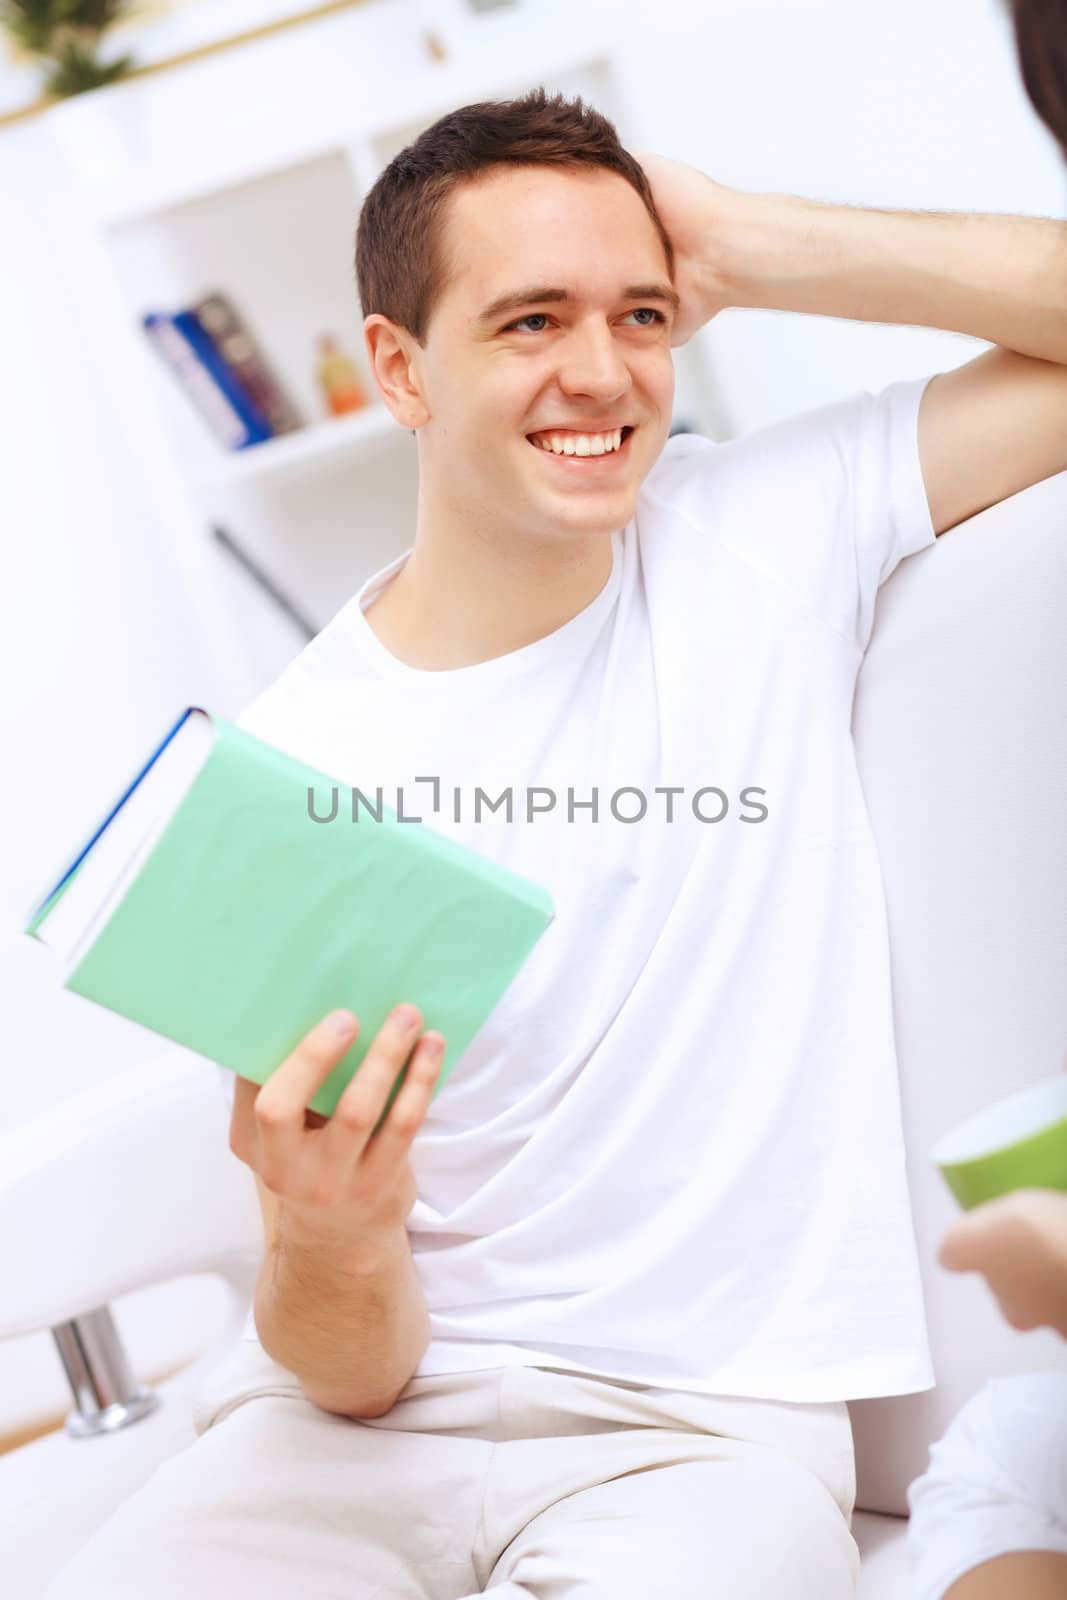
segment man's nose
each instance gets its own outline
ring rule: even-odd
[[[631,377],[622,351],[607,325],[592,325],[585,329],[573,331],[568,339],[560,370],[560,385],[566,392],[593,395],[601,399],[616,398],[631,386]]]

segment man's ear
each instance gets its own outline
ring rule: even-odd
[[[411,334],[377,311],[363,319],[363,340],[378,391],[395,420],[414,432],[430,415],[419,388],[419,376],[411,346]]]

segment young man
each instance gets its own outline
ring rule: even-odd
[[[1067,463],[1067,319],[1052,266],[1056,223],[865,212],[726,190],[690,167],[648,156],[642,169],[595,110],[537,92],[513,102],[467,106],[443,118],[391,163],[368,196],[358,226],[357,273],[368,351],[381,398],[418,443],[419,497],[413,548],[369,581],[245,715],[244,725],[343,781],[396,793],[406,811],[545,884],[557,917],[439,1094],[420,1022],[388,1021],[328,1125],[304,1108],[352,1037],[353,1018],[322,1023],[262,1088],[236,1081],[231,1148],[256,1171],[268,1241],[249,1341],[198,1402],[198,1442],[120,1510],[49,1594],[175,1594],[223,1578],[235,1597],[271,1592],[279,1559],[305,1558],[292,1583],[302,1595],[603,1595],[845,1598],[857,1580],[854,1455],[846,1400],[932,1386],[904,1169],[881,881],[849,736],[852,696],[882,581],[947,528]],[[857,395],[725,444],[670,433],[674,348],[725,305],[760,305],[965,329],[1002,346],[955,372]],[[371,1132],[404,1061],[408,1076],[379,1132]]]

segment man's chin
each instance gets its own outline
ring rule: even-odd
[[[582,467],[554,468],[552,463],[532,462],[525,475],[529,493],[546,497],[560,515],[592,531],[597,523],[613,527],[622,526],[632,514],[644,472],[635,470],[635,463],[631,462],[628,469],[602,475],[598,481],[587,480],[575,481]]]
[[[574,538],[597,538],[597,534],[608,534],[626,526],[633,514],[633,501],[638,498],[630,491],[619,493],[599,495],[594,497],[560,493],[537,497],[545,510],[545,521],[554,526],[558,534],[573,534]]]

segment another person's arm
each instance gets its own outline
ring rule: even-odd
[[[1008,1552],[983,1563],[967,1572],[945,1592],[943,1600],[1063,1600],[1067,1578],[1067,1556],[1052,1551],[1028,1550]]]
[[[255,1294],[255,1323],[265,1351],[297,1376],[308,1398],[324,1409],[355,1417],[381,1416],[389,1409],[419,1363],[430,1338],[429,1317],[410,1251],[406,1221],[417,1195],[409,1148],[427,1109],[444,1048],[439,1034],[425,1034],[414,1049],[421,1017],[405,1030],[388,1018],[328,1120],[306,1109],[310,1099],[351,1043],[359,1026],[354,1021],[346,1034],[333,1031],[330,1017],[316,1026],[263,1086],[237,1078],[229,1148],[254,1171],[264,1218],[266,1251]],[[394,1082],[410,1055],[407,1076],[378,1132],[374,1131]]]

